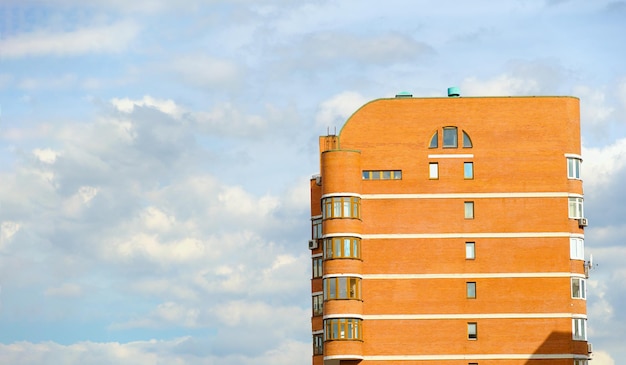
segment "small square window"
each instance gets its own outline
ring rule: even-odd
[[[435,163],[429,163],[429,178],[432,179],[437,179],[439,178],[438,171],[438,163],[434,162]]]
[[[364,171],[366,170],[362,171],[362,179],[365,180],[369,180],[370,178],[370,171]]]
[[[466,259],[475,259],[475,243],[473,242],[466,242],[465,245],[465,255]]]
[[[385,170],[387,171],[382,171],[383,176],[382,178],[386,180],[392,179],[391,178],[391,171]]]
[[[477,323],[475,322],[470,322],[468,323],[467,324],[467,331],[468,339],[471,340],[476,340],[477,338]]]
[[[468,299],[475,299],[476,297],[476,282],[467,282],[466,285],[466,295]]]
[[[474,219],[474,202],[465,202],[464,205],[464,213],[465,219]]]
[[[473,166],[473,162],[464,162],[464,178],[467,179],[473,179],[474,177]]]
[[[402,171],[400,170],[395,170],[393,173],[393,179],[402,179]]]

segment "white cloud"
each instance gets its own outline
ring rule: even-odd
[[[125,113],[129,113],[133,112],[135,106],[147,106],[152,107],[164,113],[179,119],[184,110],[171,99],[162,100],[156,99],[146,94],[141,100],[134,100],[127,98],[115,98],[111,99],[111,104],[120,111]]]
[[[498,96],[521,95],[533,95],[539,93],[540,89],[540,86],[537,80],[526,78],[522,78],[510,75],[501,75],[488,80],[480,80],[474,77],[466,78],[462,83],[461,89],[462,95],[475,96]]]
[[[62,32],[45,29],[20,34],[0,40],[0,58],[15,58],[50,55],[59,56],[72,56],[90,53],[102,53],[119,52],[126,49],[134,40],[139,31],[139,27],[131,21],[124,21],[109,25],[79,28],[75,30]]]
[[[0,250],[2,250],[16,233],[20,230],[20,225],[18,222],[10,221],[3,221],[0,225]]]
[[[48,164],[53,164],[56,160],[58,156],[57,152],[49,148],[43,149],[36,148],[31,152],[42,162]]]
[[[623,171],[626,166],[626,159],[623,158],[626,154],[626,137],[615,141],[613,144],[597,147],[588,148],[583,146],[582,152],[584,160],[583,165],[583,176],[585,187],[591,191],[601,191],[609,183],[613,182],[615,177]]]
[[[595,350],[592,356],[592,363],[595,365],[615,365],[615,361],[614,360],[608,352]]]
[[[316,114],[316,125],[319,127],[341,127],[350,116],[369,100],[364,96],[356,92],[350,91],[344,91],[321,103]],[[334,129],[329,132],[334,133]]]
[[[581,99],[581,124],[596,127],[605,125],[610,119],[615,111],[614,107],[607,102],[605,93],[601,90],[595,89],[585,86],[576,86],[574,89],[574,94]]]

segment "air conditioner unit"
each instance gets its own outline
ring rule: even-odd
[[[593,351],[593,348],[591,343],[587,343],[587,350],[590,355]]]
[[[580,227],[586,227],[588,224],[588,219],[586,218],[582,218],[578,219],[579,228]]]
[[[318,241],[314,239],[313,240],[309,240],[309,249],[312,250],[318,248]]]
[[[319,175],[315,177],[316,184],[317,186],[321,186],[322,182],[322,177]]]

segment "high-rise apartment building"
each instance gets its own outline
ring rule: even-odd
[[[390,364],[394,365],[437,364],[480,365],[586,365],[592,349],[587,342],[586,289],[587,263],[584,257],[584,228],[587,223],[583,211],[579,99],[572,97],[459,97],[457,88],[450,88],[448,98],[416,98],[405,93],[365,104],[348,119],[339,134],[320,137],[320,173],[311,179],[312,315],[313,365]]]

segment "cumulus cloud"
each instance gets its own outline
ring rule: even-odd
[[[351,91],[344,91],[321,103],[316,114],[316,125],[319,127],[341,127],[351,115],[369,100],[364,96],[357,92]]]
[[[23,33],[0,40],[0,58],[19,58],[31,56],[42,56],[46,55],[61,56],[73,56],[90,53],[102,53],[119,52],[126,49],[135,39],[139,32],[139,27],[129,20],[108,25],[79,28],[71,31],[57,31],[46,29],[39,30],[28,33]]]

